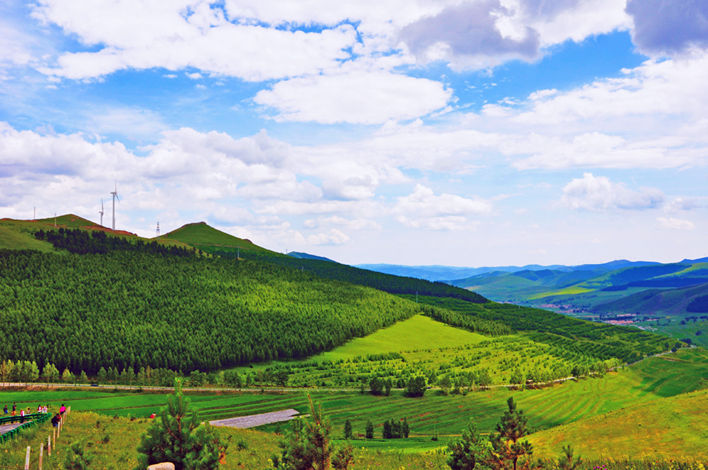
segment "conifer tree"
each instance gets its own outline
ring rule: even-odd
[[[529,434],[527,426],[527,419],[523,412],[517,409],[512,396],[507,400],[508,410],[503,414],[500,421],[495,428],[497,432],[492,435],[490,439],[492,448],[487,462],[487,465],[494,469],[510,469],[517,470],[519,459],[524,456],[530,456],[533,451],[531,444],[527,441],[520,441],[521,438]],[[528,468],[528,461],[524,461],[522,469]]]
[[[353,436],[352,426],[350,420],[346,419],[344,426],[344,438],[347,439],[351,439]]]
[[[225,453],[226,445],[222,443],[215,430],[207,424],[200,425],[200,420],[196,412],[190,410],[190,400],[183,395],[181,380],[175,380],[175,391],[174,395],[169,396],[167,406],[161,410],[159,415],[143,437],[138,448],[139,454],[139,469],[143,469],[152,464],[163,462],[170,462],[174,464],[176,470],[210,470],[218,468],[220,457]]]
[[[487,456],[487,450],[479,434],[473,421],[470,421],[467,427],[463,432],[461,438],[452,442],[448,446],[448,451],[450,455],[447,462],[451,470],[473,470],[479,462],[480,466]]]
[[[374,437],[374,427],[372,422],[368,420],[366,426],[365,431],[365,435],[366,439],[373,439]]]

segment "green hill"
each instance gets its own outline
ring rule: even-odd
[[[159,238],[162,239],[177,240],[208,253],[230,259],[240,258],[253,260],[313,273],[320,277],[369,287],[395,294],[414,294],[461,298],[475,302],[486,302],[485,298],[473,292],[443,283],[390,275],[358,268],[315,257],[294,257],[274,252],[258,246],[247,240],[241,239],[220,231],[204,223],[204,222],[186,225]]]
[[[253,244],[250,240],[239,238],[218,230],[203,222],[187,224],[173,231],[158,237],[158,239],[169,240],[175,240],[202,250],[207,253],[226,252],[236,254],[240,251],[242,255],[250,253],[274,256],[284,256]]]
[[[616,300],[597,305],[594,311],[601,312],[612,312],[635,313],[646,315],[683,315],[689,313],[700,313],[702,312],[693,312],[688,308],[695,299],[708,295],[708,281],[704,284],[684,288],[668,289],[649,289],[629,295]],[[702,313],[708,314],[708,308]]]
[[[415,303],[376,290],[315,277],[311,274],[263,263],[191,256],[185,251],[183,256],[142,251],[110,251],[105,254],[67,254],[63,256],[28,251],[2,250],[0,254],[0,310],[3,324],[13,325],[13,333],[0,342],[0,359],[37,361],[40,367],[47,361],[78,371],[94,373],[101,367],[160,367],[186,371],[193,369],[210,370],[252,361],[305,356],[332,348],[355,336],[362,336],[419,312]]]
[[[540,350],[566,351],[569,358],[579,355],[590,359],[571,362],[584,370],[610,358],[629,362],[674,346],[652,334],[626,328],[588,323],[546,311],[496,304],[475,293],[445,284],[367,271],[329,261],[283,256],[219,231],[203,223],[187,225],[152,242],[136,237],[115,237],[86,225],[87,221],[69,215],[61,221],[82,228],[39,231],[34,234],[73,254],[65,257],[8,251],[1,254],[0,287],[6,294],[0,302],[4,318],[19,324],[36,324],[40,331],[64,331],[63,335],[46,334],[43,344],[35,345],[27,331],[0,346],[0,358],[51,361],[78,370],[94,371],[102,366],[163,367],[186,370],[216,368],[276,358],[301,357],[328,350],[354,337],[362,336],[421,311],[433,319],[468,330],[491,335],[505,335],[522,331],[531,342],[545,345]],[[105,330],[109,327],[126,337],[124,347]],[[195,248],[212,253],[208,258],[199,256]],[[156,342],[161,347],[147,353]],[[553,378],[564,372],[556,368]],[[180,245],[164,248],[164,243]]]
[[[0,220],[0,249],[8,249],[17,250],[28,249],[48,252],[55,251],[50,243],[36,239],[35,235],[38,231],[71,230],[79,230],[90,233],[102,232],[110,236],[133,241],[132,242],[153,240],[165,246],[172,246],[187,247],[188,245],[177,240],[168,238],[162,239],[148,239],[140,237],[133,233],[121,230],[114,230],[73,214],[67,214],[51,218],[32,220],[21,220],[5,218]]]

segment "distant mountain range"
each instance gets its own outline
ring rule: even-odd
[[[507,272],[552,270],[561,271],[569,271],[589,269],[600,269],[604,268],[615,269],[634,265],[639,266],[654,264],[658,263],[638,261],[617,260],[602,264],[591,264],[576,266],[554,265],[540,265],[534,264],[522,266],[469,267],[456,267],[439,265],[417,266],[411,266],[388,264],[361,264],[355,266],[360,268],[395,275],[420,278],[432,281],[451,281],[493,272]]]
[[[492,300],[548,309],[578,317],[620,324],[632,324],[639,327],[668,333],[708,347],[708,257],[697,259],[685,259],[676,263],[618,260],[600,264],[537,266],[539,265],[467,268],[438,266],[359,265],[360,267],[388,273],[441,281],[476,292]]]

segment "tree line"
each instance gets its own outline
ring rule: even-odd
[[[167,245],[153,241],[145,241],[141,239],[131,239],[124,237],[109,236],[103,231],[89,231],[78,229],[68,229],[60,228],[56,230],[45,231],[40,229],[34,233],[36,239],[49,242],[57,249],[63,249],[76,254],[103,254],[113,251],[137,251],[155,254],[178,256],[194,256],[198,253],[196,249],[172,245]]]

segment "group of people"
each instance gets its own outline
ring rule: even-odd
[[[52,424],[55,428],[58,424],[66,410],[65,404],[62,404],[59,411],[56,415],[52,417]],[[12,406],[10,411],[7,404],[4,405],[3,412],[4,415],[18,416],[17,405],[13,402]],[[21,423],[24,422],[26,416],[30,415],[32,412],[30,407],[27,407],[27,409],[21,408],[19,412],[20,420]],[[38,405],[36,413],[49,413],[49,405]]]

